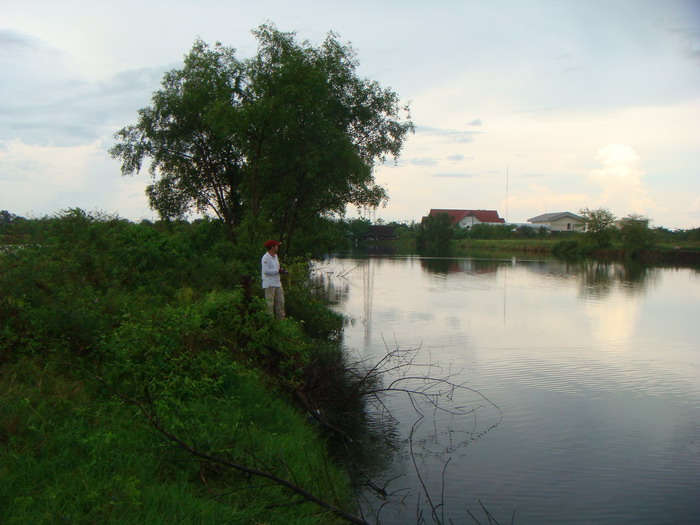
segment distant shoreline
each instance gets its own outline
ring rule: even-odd
[[[468,253],[479,252],[499,252],[515,254],[529,254],[550,255],[562,259],[592,258],[601,260],[620,261],[632,261],[644,264],[680,266],[700,266],[700,247],[673,247],[661,246],[641,251],[633,256],[626,256],[624,248],[616,246],[591,250],[584,254],[567,257],[555,254],[555,245],[561,239],[525,239],[521,240],[513,239],[506,240],[456,240],[451,242],[451,247],[457,251]]]
[[[574,250],[567,253],[557,252],[557,246],[564,238],[514,239],[455,239],[450,241],[448,250],[442,251],[445,255],[494,257],[499,256],[508,257],[525,255],[551,258],[561,260],[595,259],[604,261],[629,262],[641,264],[684,267],[700,267],[700,247],[693,242],[678,247],[662,245],[638,252],[632,256],[627,255],[620,244],[605,248],[588,249],[583,253]],[[391,240],[365,241],[367,247],[372,246],[378,248],[379,252],[388,254],[392,252],[407,254],[420,254],[425,252],[417,249],[414,239],[394,239]]]

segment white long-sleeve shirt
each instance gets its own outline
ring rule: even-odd
[[[280,272],[279,274],[280,266],[277,255],[271,255],[268,251],[262,256],[261,263],[262,289],[273,287],[281,287]]]

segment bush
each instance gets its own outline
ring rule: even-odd
[[[188,453],[165,443],[163,436],[146,427],[137,409],[118,398],[106,399],[92,394],[100,391],[99,384],[76,376],[36,360],[23,359],[5,367],[0,382],[0,478],[0,506],[3,510],[3,523],[172,523],[333,523],[334,519],[310,505],[279,506],[279,501],[287,501],[290,493],[278,485],[256,483],[238,472],[204,460],[196,460]],[[149,407],[165,428],[205,452],[256,467],[289,479],[326,499],[347,497],[348,488],[341,473],[333,466],[317,436],[298,413],[264,387],[264,377],[232,362],[224,352],[201,354],[187,363],[187,375],[182,375],[176,388],[160,392]]]
[[[328,460],[323,443],[288,399],[316,346],[311,336],[339,331],[340,319],[311,298],[306,262],[293,263],[286,283],[293,320],[278,322],[266,314],[262,298],[250,299],[238,285],[243,272],[259,271],[260,249],[248,260],[236,260],[235,254],[253,250],[253,245],[233,245],[220,238],[216,222],[135,224],[112,217],[69,210],[60,216],[11,224],[13,240],[22,244],[0,252],[0,443],[0,506],[6,523],[79,522],[157,523],[175,521],[179,523],[226,522],[332,523],[334,519],[310,505],[270,508],[289,494],[277,485],[261,486],[240,475],[165,444],[135,406],[124,402],[124,397],[139,402],[167,428],[202,450],[289,478],[327,500],[345,499],[348,491],[344,478]]]
[[[552,253],[557,256],[565,258],[570,258],[582,255],[584,250],[583,248],[577,239],[563,239],[555,242],[552,246]]]
[[[649,227],[649,218],[634,214],[625,218],[620,221],[620,232],[626,256],[633,257],[642,251],[651,248],[654,242],[654,233]]]

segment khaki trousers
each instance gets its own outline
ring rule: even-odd
[[[285,319],[285,311],[284,296],[282,287],[269,287],[264,289],[267,306],[267,311],[270,315],[274,315],[276,319]]]

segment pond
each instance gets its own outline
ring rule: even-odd
[[[384,431],[387,444],[371,472],[373,482],[387,490],[382,498],[367,489],[361,501],[366,520],[383,524],[430,523],[490,523],[543,524],[700,523],[700,272],[692,269],[634,268],[612,263],[395,256],[391,257],[334,257],[321,262],[315,270],[331,296],[335,308],[349,319],[343,338],[348,353],[369,366],[378,363],[387,369],[383,385],[395,387],[374,406],[375,425]]]

